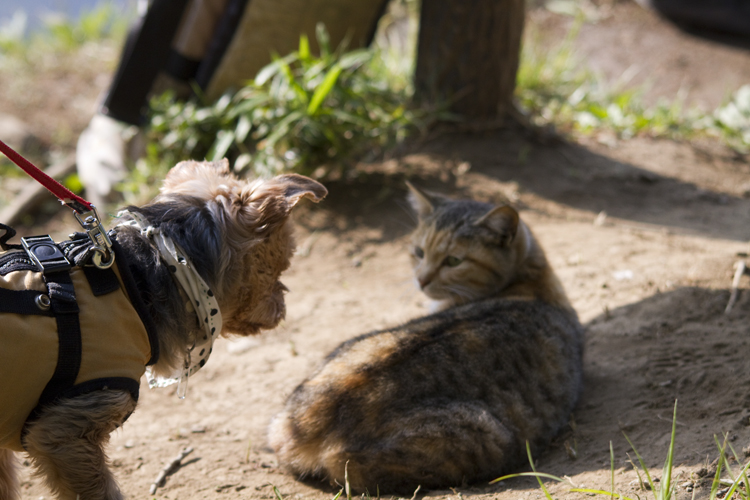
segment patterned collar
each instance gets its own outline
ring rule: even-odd
[[[197,333],[191,347],[187,349],[182,366],[176,369],[167,377],[155,376],[150,366],[146,372],[150,388],[168,386],[178,382],[177,396],[181,399],[185,398],[188,378],[204,366],[212,352],[213,342],[222,329],[222,317],[216,298],[206,283],[198,273],[185,253],[173,240],[152,225],[139,213],[125,210],[117,214],[117,218],[128,215],[132,219],[121,223],[116,226],[129,226],[137,228],[156,247],[159,257],[163,260],[189,300],[186,304],[187,312],[193,311],[202,327],[203,333]]]

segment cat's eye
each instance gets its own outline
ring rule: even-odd
[[[449,256],[444,259],[443,264],[448,266],[449,267],[455,267],[459,265],[463,260],[463,259],[453,256]]]
[[[424,256],[424,252],[422,248],[420,247],[415,247],[414,250],[414,254],[417,258],[422,259]]]

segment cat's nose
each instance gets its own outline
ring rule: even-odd
[[[418,282],[420,286],[420,289],[424,290],[425,287],[429,285],[429,284],[432,280],[433,276],[424,276],[422,277],[418,277]]]

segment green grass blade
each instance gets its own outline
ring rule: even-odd
[[[303,113],[299,111],[295,111],[286,116],[286,117],[276,124],[275,129],[266,139],[268,146],[275,147],[276,142],[277,142],[286,135],[289,131],[293,122],[303,117]]]
[[[653,493],[656,500],[658,500],[656,493],[656,489],[653,481],[650,475],[649,471],[644,462],[642,458],[627,435],[623,432],[625,438],[631,447],[635,454],[638,460],[641,467],[647,478],[648,483]]]
[[[673,487],[672,480],[672,476],[674,453],[674,449],[676,429],[676,421],[677,401],[675,401],[673,413],[673,419],[671,433],[670,444],[667,457],[663,469],[658,499],[661,500],[669,500],[672,496],[672,491]]]
[[[348,70],[349,69],[360,66],[371,60],[373,56],[373,52],[367,49],[359,49],[342,55],[338,63],[343,68]]]
[[[254,80],[256,86],[262,86],[266,84],[272,77],[279,73],[283,60],[277,56],[272,56],[272,62],[263,67],[257,74]]]
[[[564,479],[550,474],[545,473],[533,472],[526,472],[522,473],[516,473],[503,476],[493,480],[488,484],[495,484],[502,481],[513,478],[520,477],[542,477],[554,480],[560,482],[564,482]]]
[[[306,62],[311,59],[311,55],[310,51],[309,40],[306,34],[302,34],[300,37],[298,52],[300,60]]]
[[[628,460],[633,467],[633,468],[636,473],[639,484],[639,486],[641,490],[645,490],[646,489],[645,485],[643,481],[639,470],[633,462],[632,459],[629,454],[625,454],[628,456]]]
[[[726,442],[723,445],[719,443],[717,438],[714,436],[717,446],[719,449],[719,459],[717,465],[717,469],[713,480],[709,497],[712,500],[716,498],[717,494],[720,484],[721,474],[724,461],[723,458],[725,454]]]
[[[583,493],[610,496],[613,498],[618,498],[624,500],[633,500],[632,498],[616,493],[600,490],[584,488],[573,488],[569,491],[574,492],[579,492]]]
[[[307,108],[307,114],[311,116],[315,114],[322,103],[331,91],[336,83],[343,69],[339,64],[335,64],[327,73],[323,81],[315,90]]]
[[[226,155],[227,152],[235,140],[235,135],[233,131],[222,130],[217,133],[217,138],[207,156],[210,161],[217,161],[223,159]]]
[[[328,57],[331,53],[330,42],[330,38],[328,32],[323,23],[317,23],[316,28],[316,37],[321,53],[321,58]]]
[[[273,490],[275,498],[278,500],[284,500],[283,497],[280,492],[276,486],[273,486]]]
[[[614,499],[615,495],[615,481],[614,474],[615,476],[614,469],[614,455],[612,441],[610,441],[610,451],[611,473],[611,498]]]
[[[734,493],[738,487],[744,481],[747,489],[747,478],[746,473],[750,464],[750,460],[743,468],[740,473],[734,481],[729,490],[723,498],[732,499]],[[742,496],[747,499],[747,490]]]
[[[237,142],[244,142],[252,127],[252,123],[247,115],[240,115],[235,128],[235,136]]]
[[[554,500],[541,479],[538,475],[536,478],[542,489],[547,500]],[[526,443],[527,453],[529,460],[530,465],[534,473],[537,472],[534,464],[528,440]]]

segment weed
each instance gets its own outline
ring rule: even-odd
[[[685,113],[683,109],[683,97],[679,96],[672,102],[663,101],[650,109],[642,104],[641,91],[616,87],[611,89],[591,71],[583,67],[574,50],[574,44],[585,18],[578,14],[562,43],[552,48],[542,45],[540,33],[531,26],[525,40],[518,75],[516,94],[520,106],[537,125],[553,125],[565,133],[587,134],[607,129],[626,139],[641,134],[674,138],[689,137],[695,130],[697,112]]]
[[[742,500],[750,500],[750,483],[748,479],[747,472],[750,467],[750,460],[736,475],[731,469],[727,453],[727,446],[731,452],[734,459],[739,463],[739,458],[725,437],[723,445],[716,439],[719,455],[710,493],[709,500],[730,499],[737,492]],[[651,475],[642,458],[629,438],[625,435],[626,439],[637,458],[641,470],[629,459],[637,475],[641,489],[647,489],[651,491],[655,500],[673,500],[677,498],[673,475],[677,405],[675,401],[669,447],[667,453],[660,480],[655,480]],[[538,472],[535,467],[528,442],[527,443],[527,452],[532,472],[518,473],[503,476],[490,482],[492,484],[516,477],[536,477],[547,500],[554,500],[542,479],[549,479],[571,485],[570,492],[578,492],[590,495],[608,496],[612,499],[634,500],[616,492],[614,474],[614,451],[610,441],[610,461],[611,465],[610,480],[610,491],[576,487],[570,480],[549,474]],[[727,481],[721,479],[723,467],[731,479]],[[646,483],[642,479],[641,472],[646,476]],[[719,489],[722,485],[727,485],[724,490]]]
[[[307,37],[301,35],[298,50],[284,57],[275,56],[272,63],[262,69],[251,83],[234,93],[227,93],[214,104],[201,103],[199,98],[180,103],[170,92],[152,100],[147,158],[150,165],[171,165],[186,158],[229,159],[235,172],[242,174],[251,171],[260,176],[269,176],[284,171],[294,171],[318,177],[340,175],[353,161],[373,159],[415,131],[425,127],[429,117],[407,106],[408,96],[405,90],[392,90],[383,75],[385,66],[376,51],[363,49],[347,52],[345,43],[333,51],[324,27],[319,25],[316,33],[320,54],[312,55]]]
[[[714,136],[741,153],[750,153],[750,84],[740,88],[726,104],[709,114],[697,109],[685,109],[685,93],[679,92],[672,101],[662,99],[653,106],[646,106],[643,102],[641,89],[627,89],[623,87],[629,78],[624,74],[621,83],[610,86],[584,66],[573,46],[586,17],[579,11],[563,41],[551,48],[542,43],[540,32],[530,25],[524,41],[516,88],[516,97],[521,108],[533,123],[540,126],[552,125],[562,132],[573,135],[585,135],[609,131],[624,139],[642,135],[683,140],[705,135]]]

